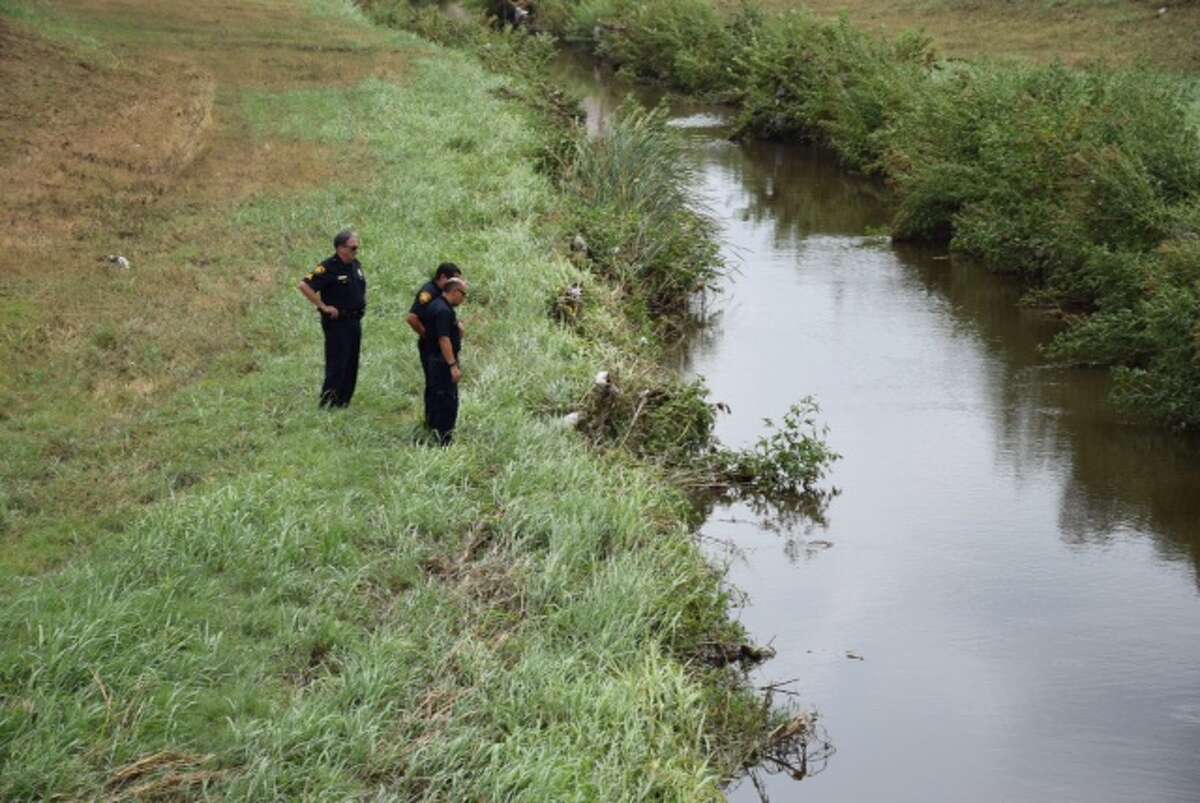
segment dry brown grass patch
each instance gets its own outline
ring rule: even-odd
[[[1088,4],[1085,0],[1009,0],[1000,3],[993,0],[762,0],[770,8],[808,8],[826,17],[845,13],[855,27],[894,35],[907,30],[923,30],[932,35],[941,53],[954,58],[1013,58],[1042,63],[1058,61],[1075,66],[1101,61],[1115,65],[1130,65],[1141,59],[1161,68],[1184,72],[1200,71],[1200,49],[1195,45],[1200,33],[1200,5],[1174,0],[1126,0]],[[734,0],[721,0],[734,7]]]
[[[0,344],[14,367],[0,381],[0,421],[37,456],[0,472],[0,484],[18,485],[30,516],[100,517],[148,501],[141,477],[164,433],[144,431],[144,412],[221,363],[254,371],[254,353],[275,347],[248,313],[297,279],[282,270],[295,244],[235,223],[234,209],[251,199],[286,197],[326,185],[368,182],[372,169],[366,142],[328,146],[253,128],[240,111],[244,92],[351,86],[369,76],[402,82],[410,57],[381,32],[313,16],[289,0],[48,0],[51,9],[101,45],[95,51],[66,38],[52,40],[21,23],[0,16],[0,164],[7,185],[0,203],[0,245],[9,257],[0,277]],[[134,268],[122,272],[103,261],[109,253],[126,256]],[[23,537],[19,529],[4,534],[9,541]]]
[[[408,71],[409,55],[390,46],[384,36],[356,25],[350,29],[336,19],[315,19],[307,15],[298,15],[295,6],[273,0],[246,0],[237,3],[217,2],[178,2],[174,0],[73,0],[63,5],[81,15],[113,26],[137,19],[137,32],[130,35],[131,43],[168,39],[187,53],[188,57],[212,72],[222,83],[241,87],[279,90],[320,86],[348,86],[372,76],[392,81]]]

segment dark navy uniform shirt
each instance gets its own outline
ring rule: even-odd
[[[440,346],[438,342],[441,337],[448,337],[451,341],[453,353],[456,361],[461,347],[461,332],[458,325],[455,309],[443,297],[438,297],[427,305],[425,311],[422,322],[433,345],[435,355],[441,356]]]
[[[357,258],[350,264],[345,263],[335,254],[317,265],[312,272],[304,278],[305,283],[318,293],[323,303],[336,308],[342,313],[360,317],[365,312],[367,283],[362,267]]]
[[[432,280],[425,283],[417,293],[409,312],[415,314],[426,328],[426,335],[419,339],[419,346],[421,350],[437,351],[436,339],[432,337],[429,327],[425,323],[425,317],[429,304],[436,299],[440,298],[442,294],[441,289]]]

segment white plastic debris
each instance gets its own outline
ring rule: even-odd
[[[121,255],[107,255],[105,258],[108,263],[121,270],[130,270],[130,263],[127,258]]]
[[[608,371],[599,371],[596,376],[594,382],[595,386],[606,386],[610,384],[610,377]]]
[[[564,427],[573,429],[578,427],[582,419],[582,414],[577,411],[565,415],[561,418],[561,422],[564,426]]]

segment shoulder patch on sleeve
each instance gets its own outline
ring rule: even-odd
[[[327,268],[322,264],[318,264],[313,271],[313,275],[321,275],[325,273]]]
[[[423,291],[419,294],[418,299],[421,304],[428,304],[432,299],[432,294],[427,291]]]

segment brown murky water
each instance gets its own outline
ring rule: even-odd
[[[1046,366],[1035,349],[1054,328],[1036,312],[1018,307],[1019,288],[976,267],[929,249],[897,247],[865,233],[887,222],[887,197],[877,185],[841,172],[828,154],[797,146],[728,143],[713,111],[680,107],[675,124],[688,130],[701,170],[697,191],[719,221],[736,273],[729,278],[712,327],[687,351],[685,368],[706,378],[714,398],[732,405],[718,432],[729,445],[747,444],[803,394],[819,398],[833,447],[843,455],[831,480],[841,489],[822,522],[788,522],[738,506],[715,509],[703,528],[717,558],[730,561],[730,581],[749,595],[741,617],[755,639],[779,650],[754,676],[764,684],[791,679],[799,700],[817,710],[837,750],[822,771],[799,784],[782,774],[763,778],[772,801],[1005,801],[1197,803],[1200,789],[1200,441],[1123,423],[1104,406],[1104,374]],[[621,91],[584,64],[563,63],[563,78],[587,90],[589,111],[597,120],[615,105]],[[733,801],[758,801],[754,787],[746,781],[728,791]]]

